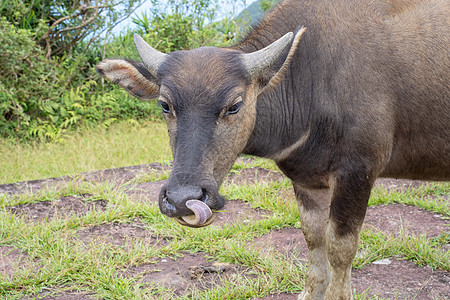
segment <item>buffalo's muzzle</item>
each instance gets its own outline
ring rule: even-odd
[[[174,217],[182,225],[193,227],[202,227],[211,224],[215,219],[215,217],[211,210],[211,207],[217,209],[212,202],[212,200],[218,197],[210,196],[210,195],[205,188],[201,188],[194,186],[186,185],[182,186],[172,185],[169,184],[161,189],[159,205],[162,213],[170,217]],[[218,203],[223,202],[221,198]]]

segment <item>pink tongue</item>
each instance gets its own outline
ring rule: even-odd
[[[187,218],[182,217],[185,221],[190,223],[193,225],[199,225],[203,224],[211,217],[212,213],[211,209],[203,202],[198,200],[188,200],[186,203],[186,207],[193,211],[195,215],[195,221],[191,216],[187,216]],[[190,221],[187,220],[189,217]]]

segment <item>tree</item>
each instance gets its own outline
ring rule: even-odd
[[[31,31],[34,35],[35,40],[45,51],[46,59],[55,56],[60,57],[65,55],[70,57],[76,46],[83,40],[83,46],[85,50],[104,32],[111,29],[124,19],[129,17],[145,0],[25,0],[0,0],[0,15],[5,17],[8,22],[21,29],[26,29]]]

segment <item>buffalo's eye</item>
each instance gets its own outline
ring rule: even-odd
[[[165,102],[164,101],[160,101],[157,103],[161,106],[163,113],[170,114],[171,114],[170,106]]]
[[[240,109],[243,104],[242,100],[241,102],[239,102],[230,107],[225,114],[225,116],[238,113]]]

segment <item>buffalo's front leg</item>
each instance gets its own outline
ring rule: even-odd
[[[373,182],[365,172],[347,174],[336,177],[332,195],[332,200],[330,208],[330,218],[326,230],[326,243],[327,255],[330,266],[330,280],[324,298],[326,300],[348,300],[352,299],[351,286],[351,273],[352,263],[358,248],[360,232],[365,214],[370,193]]]
[[[302,188],[294,185],[299,208],[299,213],[303,232],[309,249],[306,279],[306,283],[303,291],[298,300],[323,300],[329,281],[330,272],[329,263],[327,258],[326,239],[326,235],[327,221],[329,217],[330,194],[328,189],[323,189],[311,190]]]

